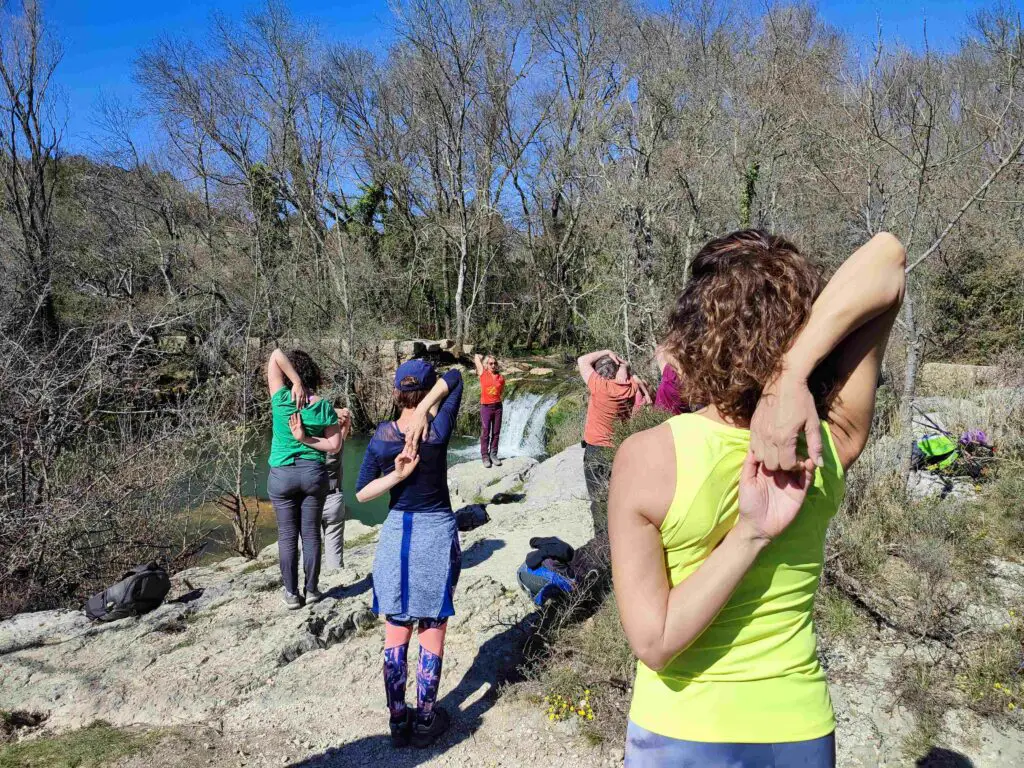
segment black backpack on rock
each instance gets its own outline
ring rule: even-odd
[[[84,608],[85,613],[91,620],[106,622],[147,613],[161,605],[171,586],[167,571],[154,562],[138,566],[125,574],[122,580],[90,598]]]

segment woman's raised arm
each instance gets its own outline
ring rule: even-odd
[[[307,405],[308,395],[299,376],[283,351],[276,347],[268,361],[267,372],[268,388],[271,396],[291,382],[292,399],[299,410]]]
[[[843,428],[845,445],[839,447],[845,467],[854,461],[866,442],[873,406],[877,373],[891,326],[905,291],[905,251],[899,240],[889,233],[879,233],[851,255],[837,271],[815,302],[808,320],[783,357],[778,375],[765,389],[751,422],[751,445],[755,455],[769,469],[792,469],[800,463],[796,450],[799,433],[805,433],[809,455],[820,467],[822,460],[821,432],[815,405],[807,383],[815,368],[831,355],[836,362],[842,384],[837,402],[841,410],[831,422]]]

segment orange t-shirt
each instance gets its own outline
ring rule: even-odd
[[[481,405],[490,405],[502,402],[503,391],[505,380],[501,374],[496,374],[488,370],[484,370],[480,375],[481,393]]]
[[[595,371],[590,374],[586,385],[590,394],[584,432],[584,439],[589,445],[613,447],[613,433],[615,422],[628,420],[632,413],[638,388],[634,382],[622,383],[604,378]]]

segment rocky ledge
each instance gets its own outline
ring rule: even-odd
[[[177,573],[168,602],[147,616],[92,626],[79,611],[48,611],[20,615],[0,624],[0,710],[46,714],[44,732],[71,730],[102,719],[116,726],[201,728],[204,735],[185,749],[178,739],[140,759],[139,765],[417,765],[422,764],[483,765],[481,755],[510,755],[523,748],[521,728],[542,728],[540,713],[513,703],[496,713],[497,690],[514,671],[534,606],[519,590],[514,577],[534,535],[557,535],[577,547],[593,537],[579,447],[542,462],[524,458],[509,459],[501,468],[486,469],[477,462],[458,465],[449,472],[455,506],[486,501],[490,522],[462,536],[464,564],[445,656],[441,701],[455,716],[452,732],[437,748],[394,762],[385,734],[387,728],[380,674],[381,627],[371,608],[370,572],[376,542],[357,539],[346,551],[344,569],[322,575],[323,602],[291,613],[282,604],[275,543],[253,561],[237,558]],[[584,744],[582,749],[600,763],[604,759]]]
[[[238,558],[176,574],[170,601],[147,616],[92,627],[78,611],[50,611],[20,615],[0,624],[0,708],[33,725],[19,735],[29,738],[75,729],[99,720],[143,731],[152,738],[144,753],[118,761],[117,768],[191,768],[195,766],[405,766],[622,765],[622,744],[591,744],[559,723],[547,723],[541,707],[518,696],[499,696],[499,689],[515,676],[523,643],[532,627],[533,606],[516,586],[515,573],[535,535],[557,535],[578,547],[593,536],[579,447],[573,447],[547,460],[514,459],[488,471],[475,461],[452,468],[450,478],[455,504],[486,503],[490,522],[463,535],[464,564],[445,656],[441,702],[453,715],[453,730],[428,751],[390,749],[380,672],[381,626],[370,608],[370,573],[375,543],[362,534],[346,552],[346,568],[323,576],[324,602],[293,613],[283,609],[274,545],[253,562]],[[914,730],[914,719],[897,696],[899,674],[909,658],[928,657],[928,644],[907,645],[908,636],[882,630],[858,648],[843,641],[823,651],[836,711],[839,766],[904,766],[903,746]],[[1020,764],[1024,753],[1024,732],[952,709],[941,723],[943,742],[981,768]],[[992,560],[990,584],[1006,605],[1024,601],[1024,566]],[[965,610],[965,628],[1005,621],[1005,611]],[[940,749],[926,765],[965,764],[944,762]],[[601,716],[625,718],[625,713],[605,712]]]

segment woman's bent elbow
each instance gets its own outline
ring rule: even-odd
[[[668,664],[671,659],[664,654],[656,651],[647,651],[640,653],[636,653],[638,659],[648,668],[655,672],[661,672]]]
[[[876,234],[873,239],[881,248],[881,252],[894,269],[898,269],[902,272],[906,267],[906,250],[903,244],[896,236],[891,233],[882,231]]]
[[[659,672],[667,666],[671,658],[665,654],[659,643],[653,638],[646,642],[640,642],[630,641],[630,646],[636,658],[640,661],[647,667],[655,672]]]

